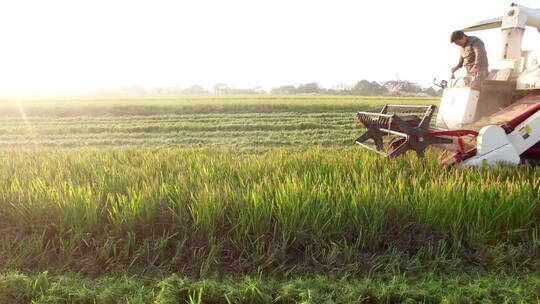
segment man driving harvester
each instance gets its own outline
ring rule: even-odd
[[[452,74],[457,70],[464,66],[466,69],[468,78],[465,84],[469,84],[471,88],[480,90],[481,84],[488,74],[488,63],[487,54],[483,42],[477,37],[465,35],[463,31],[454,31],[451,35],[451,42],[459,46],[460,48],[460,58],[458,64],[451,69]]]

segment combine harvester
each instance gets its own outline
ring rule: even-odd
[[[540,163],[540,53],[521,49],[523,36],[526,26],[535,27],[540,33],[540,10],[512,4],[504,16],[480,22],[462,30],[466,32],[496,28],[502,28],[502,53],[497,69],[491,70],[482,85],[481,91],[466,86],[467,77],[452,79],[450,84],[443,80],[440,85],[444,89],[440,104],[435,126],[430,123],[436,109],[434,105],[424,106],[385,105],[380,113],[366,112],[357,112],[357,118],[368,130],[356,140],[357,144],[389,157],[396,157],[409,150],[414,150],[421,159],[427,147],[435,146],[449,152],[448,156],[440,161],[444,164],[454,164],[466,166],[502,163],[512,164],[529,163]],[[373,140],[375,145],[367,145],[366,140]]]

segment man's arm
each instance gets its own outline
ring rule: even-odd
[[[460,54],[460,57],[457,65],[456,66],[457,69],[459,69],[463,67],[464,59]]]
[[[454,73],[454,72],[462,67],[464,62],[464,58],[460,55],[460,57],[457,65],[451,69],[451,72]]]

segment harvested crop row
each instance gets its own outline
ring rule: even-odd
[[[26,147],[31,146],[64,147],[117,147],[121,146],[158,147],[204,147],[239,148],[246,150],[258,150],[273,147],[289,147],[304,148],[314,146],[350,146],[359,131],[353,130],[357,127],[352,114],[326,113],[311,113],[303,115],[296,113],[271,113],[262,115],[258,114],[212,114],[133,117],[129,119],[85,117],[74,119],[58,118],[36,119],[32,118],[15,120],[11,118],[0,119],[0,147]]]

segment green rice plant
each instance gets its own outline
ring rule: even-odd
[[[494,260],[471,255],[470,251],[487,252],[500,245],[513,246],[524,252],[537,247],[539,187],[539,168],[454,169],[441,167],[434,161],[419,162],[412,154],[399,159],[385,159],[353,149],[315,149],[304,150],[275,149],[259,154],[239,154],[232,150],[153,149],[69,150],[35,149],[0,150],[0,176],[10,177],[0,181],[0,226],[8,238],[2,241],[0,255],[16,254],[2,265],[32,265],[22,258],[37,255],[38,259],[30,257],[34,264],[44,265],[49,261],[65,259],[67,267],[80,267],[76,259],[91,254],[91,261],[106,263],[105,270],[126,265],[132,268],[152,265],[156,267],[185,267],[204,274],[221,267],[280,269],[291,263],[307,263],[351,267],[361,261],[367,269],[372,269],[378,255],[393,254],[405,258],[439,261],[455,258],[483,261]],[[522,267],[534,267],[534,259],[529,259]],[[504,264],[506,259],[494,259]]]

